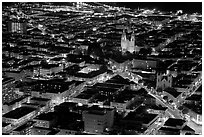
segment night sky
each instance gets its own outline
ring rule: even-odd
[[[137,9],[138,7],[143,8],[148,8],[153,9],[155,8],[159,10],[166,11],[173,11],[180,10],[180,9],[184,11],[186,13],[192,13],[197,12],[202,13],[202,2],[120,2],[116,4],[119,6],[123,6],[134,9],[136,8]]]

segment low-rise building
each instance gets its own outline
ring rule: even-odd
[[[133,112],[128,113],[128,115],[124,117],[121,121],[121,124],[128,124],[126,125],[130,124],[135,125],[133,124],[138,125],[142,125],[142,126],[147,128],[151,125],[158,119],[159,115],[157,114],[149,113],[148,114],[147,109],[145,106],[141,106],[139,107]]]
[[[23,103],[28,101],[30,97],[28,96],[21,96],[21,97],[14,100],[8,103],[4,103],[2,106],[2,113],[4,114],[21,106],[22,104]]]
[[[181,130],[181,135],[195,135],[195,131],[193,129],[186,125],[187,126],[184,126]]]
[[[132,68],[142,69],[146,70],[147,69],[156,69],[159,63],[158,60],[148,59],[134,59],[130,62],[132,63]]]
[[[18,125],[22,124],[27,121],[34,117],[36,114],[36,110],[35,108],[27,107],[22,107],[18,108],[7,113],[2,116],[2,121],[8,123],[10,123],[14,125]]]
[[[11,132],[12,127],[11,123],[2,122],[2,133],[4,134],[5,132],[5,134],[9,132],[10,130]]]
[[[126,110],[127,108],[128,107],[136,101],[137,97],[134,93],[135,92],[127,89],[126,89],[117,95],[113,96],[113,100],[114,101],[110,102],[110,106],[114,107],[119,110]]]
[[[170,128],[166,127],[162,127],[158,130],[157,135],[180,135],[180,129]]]
[[[71,123],[66,125],[64,124],[58,124],[58,126],[57,126],[59,130],[60,131],[56,134],[58,135],[77,135],[82,134],[82,133],[84,129],[84,122],[82,121],[73,121],[72,123],[70,122]]]
[[[16,96],[14,95],[15,93],[14,94],[15,84],[16,86],[15,81],[15,79],[10,77],[3,77],[2,82],[2,95],[3,99],[2,101],[3,103],[12,101],[14,100]]]
[[[45,76],[57,73],[63,70],[63,65],[61,64],[46,64],[45,66],[45,64],[41,67],[37,67],[39,68],[34,69],[33,74],[35,76]]]
[[[40,127],[32,127],[31,130],[31,135],[47,135],[51,132],[52,132],[53,129]]]
[[[31,121],[28,122],[20,126],[13,130],[11,134],[14,135],[31,135],[31,129],[33,125],[35,122]]]
[[[186,125],[186,121],[181,119],[169,118],[165,123],[163,127],[175,129],[181,129]]]
[[[46,98],[51,100],[51,105],[58,104],[59,104],[65,101],[65,99],[71,95],[74,91],[73,88],[74,88],[76,83],[73,81],[69,82],[65,82],[64,80],[59,79],[53,80],[45,80],[47,81],[41,80],[37,81],[34,85],[31,92],[31,96],[33,97],[42,98]]]
[[[55,125],[57,121],[56,120],[56,114],[53,112],[49,112],[47,113],[43,113],[34,118],[33,121],[35,121],[34,127],[35,126],[36,127],[51,128]]]

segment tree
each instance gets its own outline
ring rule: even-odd
[[[151,84],[148,84],[147,87],[149,89],[151,89],[152,85],[151,87]]]
[[[164,91],[169,92],[177,92],[176,89],[175,89],[171,87],[167,87],[167,89],[166,87]]]
[[[183,114],[188,114],[189,110],[186,108],[185,107],[182,111]]]
[[[173,100],[169,100],[170,105],[172,102],[173,104]]]
[[[168,96],[164,96],[163,99],[166,101],[168,101]]]
[[[147,49],[143,48],[141,48],[139,52],[140,55],[146,56],[148,53]]]
[[[143,82],[143,80],[141,79],[137,81],[139,82],[137,83],[142,84]]]
[[[160,93],[164,92],[163,91],[162,88],[157,88],[157,92]]]
[[[152,52],[152,48],[148,47],[150,48],[145,49],[147,50],[147,54],[151,54]]]
[[[131,58],[131,56],[132,54],[128,51],[127,50],[125,54],[127,58]]]
[[[179,106],[178,108],[179,110],[183,110],[185,108],[183,106]]]

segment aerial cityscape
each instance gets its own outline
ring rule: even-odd
[[[185,2],[181,3],[173,2],[158,2],[154,3],[146,2],[53,2],[2,2],[2,127],[2,135],[9,135],[202,135],[202,9],[202,2]]]

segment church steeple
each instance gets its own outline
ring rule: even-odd
[[[138,48],[135,44],[135,37],[134,28],[131,30],[133,30],[131,35],[129,40],[129,38],[127,38],[126,33],[124,28],[123,31],[121,38],[121,43],[122,53],[126,53],[124,52],[129,51],[131,53],[135,52],[134,51],[138,52],[139,50],[139,46]]]
[[[133,31],[131,35],[131,41],[135,41],[135,37],[134,28]]]
[[[124,28],[123,31],[121,39],[122,40],[126,41],[127,39],[126,33]]]

